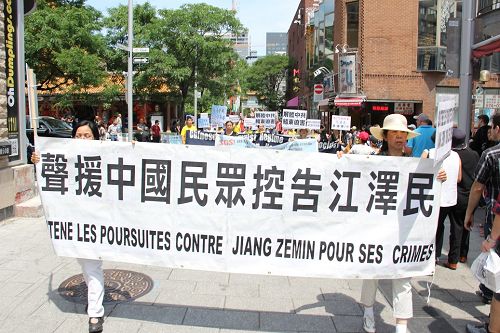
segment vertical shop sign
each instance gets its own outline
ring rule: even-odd
[[[356,54],[347,54],[339,56],[339,94],[357,94],[356,71]]]
[[[18,26],[17,14],[18,10],[17,0],[6,0],[4,8],[4,28],[5,38],[3,42],[5,49],[5,63],[6,85],[7,109],[7,118],[8,136],[11,146],[11,154],[9,157],[10,161],[17,160],[20,158],[19,143],[19,118],[18,79],[18,38],[17,30]]]

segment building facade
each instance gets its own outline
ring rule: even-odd
[[[320,109],[325,121],[334,113],[351,116],[352,124],[358,126],[380,124],[388,113],[399,113],[407,116],[409,123],[413,122],[412,116],[424,112],[433,119],[437,104],[444,98],[454,98],[458,101],[459,82],[460,34],[462,2],[454,0],[422,0],[398,1],[382,0],[378,1],[360,0],[324,0],[316,7],[307,29],[312,31],[313,49],[307,50],[307,33],[301,42],[294,45],[289,44],[289,51],[301,47],[307,58],[311,58],[305,74],[310,89],[326,72],[317,77],[313,74],[319,67],[325,67],[335,75],[335,96],[331,102],[318,105],[313,103],[310,95],[303,94],[300,98],[310,100],[305,104],[311,109]],[[471,59],[475,65],[474,78],[478,80],[479,64],[492,72],[492,80],[483,85],[488,101],[484,105],[491,107],[489,111],[475,105],[471,106],[476,113],[490,113],[495,111],[499,85],[497,62],[498,53],[482,58]],[[485,34],[491,36],[499,25],[488,20],[490,33]],[[297,42],[289,36],[289,43]],[[309,89],[305,86],[300,93]]]
[[[319,0],[300,0],[295,14],[291,22],[288,32],[288,55],[292,63],[292,68],[289,74],[288,80],[287,97],[288,98],[287,107],[311,110],[312,86],[309,73],[310,54],[313,47],[313,31],[310,24],[312,15]]]
[[[281,55],[287,55],[287,48],[288,38],[287,33],[283,32],[266,32],[266,55],[272,55],[276,54]]]

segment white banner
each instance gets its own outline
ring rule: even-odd
[[[202,117],[198,119],[198,122],[197,127],[200,128],[210,128],[210,120],[211,119]]]
[[[298,110],[284,109],[283,111],[282,124],[283,129],[296,129],[307,128],[307,122],[306,124],[307,116],[307,111],[305,110]]]
[[[320,119],[307,119],[306,127],[309,129],[314,130],[318,130],[320,129],[321,121]]]
[[[223,127],[226,120],[227,111],[227,107],[225,106],[216,105],[212,105],[211,115],[210,116],[211,122],[211,126],[214,127]]]
[[[256,121],[255,118],[251,118],[245,117],[244,120],[244,127],[247,128],[251,128],[253,130],[257,129],[256,125]]]
[[[447,100],[439,103],[436,117],[437,121],[436,126],[436,138],[435,143],[436,153],[434,163],[436,165],[445,159],[448,155],[451,149],[452,142],[453,124],[455,111],[457,110],[457,105],[455,100]]]
[[[287,151],[251,149],[239,150],[210,147],[141,143],[105,142],[40,137],[36,142],[42,158],[36,167],[38,183],[50,235],[56,253],[61,256],[80,257],[191,269],[241,273],[343,278],[393,278],[433,274],[434,268],[434,240],[438,214],[440,186],[434,179],[432,160],[426,159],[351,155],[338,159],[336,155]]]
[[[350,131],[351,125],[351,116],[340,116],[332,115],[331,128],[332,129],[346,131]]]
[[[257,125],[260,124],[264,124],[266,129],[271,129],[275,128],[276,121],[277,117],[277,112],[273,111],[256,111],[255,114],[255,120]]]

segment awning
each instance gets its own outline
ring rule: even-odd
[[[500,52],[500,35],[498,35],[494,37],[480,43],[478,43],[472,46],[473,48],[472,55],[476,58],[480,58],[486,56],[488,56],[494,53]]]
[[[297,97],[299,96],[295,97],[287,101],[286,106],[289,107],[298,107],[299,103],[299,98]]]
[[[359,96],[355,97],[336,97],[334,101],[335,106],[340,107],[360,107],[365,100],[365,96]]]
[[[329,100],[327,97],[326,99],[324,99],[318,102],[318,107],[321,107],[328,106]]]

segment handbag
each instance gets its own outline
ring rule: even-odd
[[[490,289],[496,293],[500,293],[500,258],[493,248],[488,252],[484,252],[479,255],[474,261],[471,267],[471,269],[475,277],[483,284]]]

